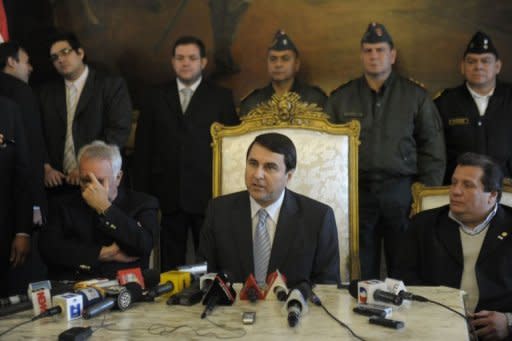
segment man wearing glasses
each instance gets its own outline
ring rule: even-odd
[[[119,149],[116,145],[108,145],[101,141],[96,141],[83,147],[78,154],[79,173],[78,177],[82,194],[74,194],[65,202],[60,203],[56,214],[50,216],[47,226],[42,230],[40,238],[40,248],[43,258],[49,266],[49,278],[54,279],[81,279],[97,277],[115,278],[117,270],[136,267],[147,268],[153,244],[153,238],[159,229],[157,214],[158,204],[156,199],[145,194],[119,188],[123,173],[121,172],[122,161]]]
[[[78,189],[79,182],[78,167],[76,153],[84,145],[98,139],[121,147],[125,145],[129,135],[131,123],[132,107],[127,87],[123,79],[106,75],[85,64],[85,52],[76,36],[71,33],[59,33],[51,39],[50,50],[50,59],[62,79],[45,85],[41,92],[41,105],[43,126],[47,152],[44,167],[44,179],[46,188]]]

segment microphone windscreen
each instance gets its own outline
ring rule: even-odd
[[[130,293],[132,298],[131,302],[137,302],[141,300],[143,292],[142,288],[138,283],[134,282],[129,282],[124,285],[124,286]]]
[[[157,286],[160,282],[160,274],[157,270],[153,269],[147,269],[143,271],[144,284],[145,284],[146,289],[151,289]]]
[[[311,284],[305,281],[303,281],[291,289],[295,289],[299,290],[302,295],[304,299],[304,300],[308,300],[311,295],[312,287],[311,289]],[[290,294],[291,292],[293,290],[290,290]]]

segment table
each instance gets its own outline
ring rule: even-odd
[[[206,321],[199,318],[204,307],[200,304],[191,307],[166,305],[163,298],[151,303],[137,303],[124,312],[109,312],[92,319],[68,321],[59,317],[45,318],[19,327],[3,337],[2,340],[55,340],[62,331],[75,326],[90,326],[94,329],[104,325],[93,333],[90,340],[155,340],[160,339],[199,340],[230,337],[248,340],[317,340],[355,340],[348,331],[331,319],[320,307],[309,304],[309,312],[301,318],[300,324],[295,328],[288,327],[286,315],[281,312],[283,303],[276,301],[261,301],[254,304],[237,300],[233,306],[217,307]],[[315,287],[315,292],[329,311],[352,328],[354,332],[366,340],[470,340],[464,318],[433,303],[412,302],[395,309],[391,318],[406,322],[402,330],[395,330],[369,324],[367,317],[353,313],[352,308],[358,303],[348,293],[333,286],[322,285]],[[409,287],[410,292],[435,300],[463,313],[462,291],[446,287]],[[26,311],[0,319],[0,333],[10,327],[32,317],[32,311]],[[245,311],[257,311],[255,325],[242,325],[241,314]],[[170,334],[169,331],[177,326],[182,326]],[[228,330],[216,326],[212,323],[225,326]]]

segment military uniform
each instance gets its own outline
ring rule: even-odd
[[[321,88],[304,84],[295,79],[292,87],[290,91],[298,94],[303,102],[314,103],[323,109],[327,98],[327,96]],[[266,87],[254,90],[246,97],[241,101],[239,115],[244,116],[246,115],[260,104],[269,101],[275,92],[270,82]]]
[[[407,228],[411,201],[410,187],[413,181],[420,181],[428,185],[440,185],[445,169],[445,149],[440,119],[436,107],[423,88],[411,81],[392,72],[378,92],[373,91],[369,86],[364,76],[351,81],[334,91],[327,101],[326,110],[334,123],[345,123],[356,118],[361,125],[359,156],[359,181],[360,253],[363,278],[378,277],[380,264],[380,239],[376,236],[384,236],[388,271],[393,272],[393,249],[400,246],[395,244],[399,234]]]
[[[442,118],[445,135],[447,155],[447,168],[444,183],[449,184],[454,170],[457,165],[456,161],[458,156],[466,152],[472,152],[491,156],[501,167],[506,177],[512,177],[512,135],[510,131],[512,124],[512,85],[498,82],[484,115],[480,116],[478,109],[465,84],[455,88],[445,90],[435,101]]]

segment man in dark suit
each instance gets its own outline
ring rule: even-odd
[[[297,74],[300,68],[300,63],[299,52],[294,43],[284,31],[278,30],[267,53],[267,70],[272,82],[263,88],[253,90],[249,95],[242,99],[240,106],[240,116],[244,116],[259,105],[270,100],[274,94],[281,95],[287,92],[294,92],[299,95],[301,101],[316,104],[323,109],[328,96],[318,87],[309,85],[302,82],[297,78]]]
[[[459,155],[466,152],[479,153],[493,157],[500,165],[506,177],[512,177],[512,135],[509,128],[512,124],[512,85],[498,80],[497,75],[501,72],[502,64],[498,52],[490,37],[482,32],[477,32],[468,44],[461,62],[461,72],[465,79],[465,83],[453,88],[444,90],[435,100],[443,121],[447,155],[447,166],[444,183],[449,184]]]
[[[68,201],[60,203],[57,214],[50,216],[48,224],[41,232],[40,241],[41,252],[49,267],[50,279],[80,279],[96,277],[115,277],[117,270],[136,267],[147,268],[154,238],[159,229],[157,216],[158,206],[157,200],[150,196],[118,187],[122,177],[122,161],[118,146],[108,145],[101,141],[96,141],[81,148],[78,156],[81,193],[71,196]]]
[[[162,212],[162,233],[161,238],[162,270],[168,270],[185,263],[188,230],[191,229],[196,250],[199,242],[199,231],[203,222],[205,209],[212,192],[212,157],[210,127],[213,122],[218,122],[228,125],[234,125],[239,122],[236,114],[231,91],[203,79],[202,73],[207,63],[205,48],[202,41],[194,37],[181,37],[174,43],[172,63],[177,79],[152,91],[138,121],[135,144],[134,169],[134,185],[136,189],[153,194],[159,199]]]
[[[233,281],[243,282],[252,272],[260,285],[264,285],[268,273],[278,270],[286,276],[290,287],[304,281],[319,283],[338,283],[340,278],[339,269],[339,254],[336,224],[333,211],[329,206],[286,189],[296,167],[296,151],[292,141],[286,136],[274,132],[257,136],[247,151],[245,177],[246,191],[230,194],[213,199],[209,205],[201,234],[200,253],[208,263],[208,272],[227,272]]]
[[[512,209],[499,204],[502,191],[503,174],[499,166],[487,156],[470,153],[460,155],[453,175],[449,193],[450,199],[449,205],[419,213],[413,220],[400,249],[403,252],[396,275],[410,285],[442,285],[464,289],[468,294],[468,311],[474,311],[472,322],[480,339],[502,339],[512,335]]]
[[[26,137],[29,149],[29,157],[31,165],[32,175],[32,184],[34,212],[33,219],[34,224],[39,225],[43,223],[41,208],[46,213],[46,201],[43,181],[44,177],[43,166],[44,142],[41,125],[41,116],[37,99],[28,83],[32,69],[27,52],[17,42],[11,41],[0,44],[0,90],[0,95],[4,96],[14,101],[19,106],[21,113]]]
[[[0,297],[8,296],[7,279],[7,274],[10,267],[16,267],[23,264],[30,250],[30,237],[32,226],[31,220],[32,204],[32,198],[30,190],[30,177],[28,148],[25,139],[21,117],[17,104],[4,97],[0,97]]]
[[[44,136],[46,144],[46,155],[44,168],[45,174],[45,185],[50,188],[56,188],[66,185],[74,186],[78,190],[79,179],[76,152],[84,145],[98,139],[118,146],[122,148],[128,139],[131,123],[132,107],[127,87],[123,79],[106,75],[85,64],[85,52],[75,35],[70,33],[62,33],[53,37],[50,47],[50,57],[57,72],[61,75],[62,79],[45,85],[40,92]]]

